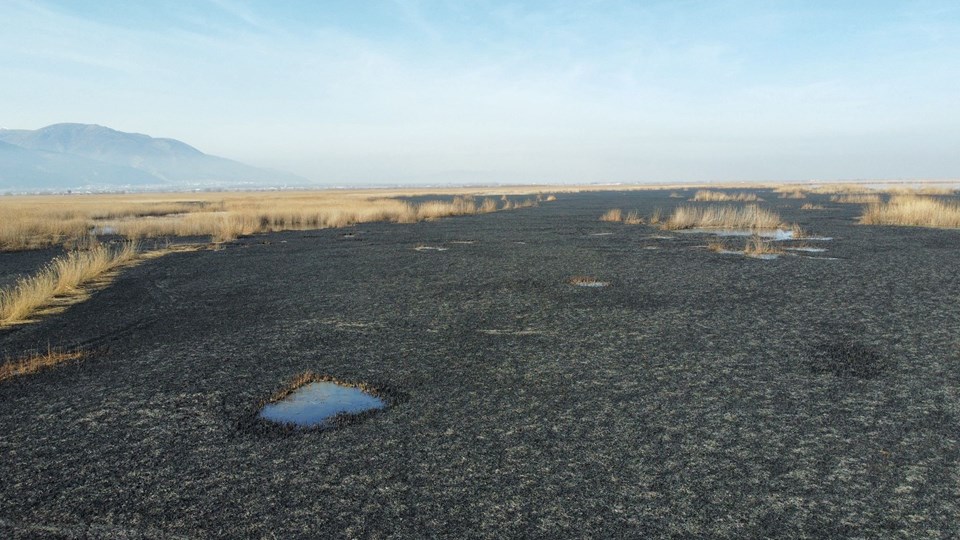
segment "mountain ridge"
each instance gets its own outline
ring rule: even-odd
[[[206,187],[273,187],[283,185],[309,185],[308,181],[293,174],[250,166],[233,160],[207,154],[188,144],[172,138],[157,138],[141,133],[130,133],[95,124],[61,123],[34,130],[0,129],[0,142],[19,150],[4,147],[0,153],[0,189],[43,190],[97,188],[102,189],[129,187],[168,189]]]

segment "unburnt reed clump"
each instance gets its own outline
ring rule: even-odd
[[[552,202],[557,200],[557,198],[555,195],[551,194],[549,195],[547,195],[545,199],[546,202]]]
[[[600,217],[600,221],[607,222],[621,222],[623,219],[623,213],[621,209],[611,209],[606,212]]]
[[[426,201],[418,205],[416,209],[416,214],[417,220],[423,220],[478,213],[478,207],[474,198],[469,196],[458,197],[454,197],[452,201]]]
[[[725,240],[715,239],[708,242],[707,247],[708,250],[713,252],[722,253],[731,251]]]
[[[788,193],[799,192],[803,193],[809,187],[804,185],[792,184],[782,184],[784,185],[779,185],[772,188],[775,193]]]
[[[711,240],[706,246],[709,251],[720,253],[741,253],[749,257],[762,258],[771,258],[784,253],[784,250],[771,241],[757,234],[753,234],[746,242],[742,250],[731,248],[726,241],[721,239]]]
[[[873,225],[886,225],[913,226],[935,228],[960,228],[960,203],[944,201],[933,197],[913,196],[905,196],[901,195],[892,197],[888,203],[878,203],[867,206],[859,220],[860,224]]]
[[[165,194],[137,195],[92,195],[0,197],[0,250],[33,249],[63,244],[69,246],[82,244],[91,233],[115,234],[132,239],[162,237],[209,237],[216,242],[228,241],[242,235],[287,230],[301,230],[348,226],[359,223],[382,221],[401,223],[452,216],[498,211],[497,200],[490,198],[479,200],[468,194],[457,194],[449,198],[413,203],[398,198],[407,195],[430,194],[417,191],[350,191],[330,190],[313,192],[260,192]],[[543,196],[535,191],[536,197],[512,202],[504,195],[504,209],[535,207]],[[509,194],[521,194],[520,190],[508,190]]]
[[[74,251],[55,259],[34,275],[20,279],[17,283],[6,289],[0,290],[0,327],[26,321],[40,309],[51,306],[58,297],[74,296],[82,293],[83,286],[99,279],[111,271],[134,260],[138,254],[137,244],[130,242],[117,249],[99,246],[87,251]]]
[[[662,225],[663,219],[662,210],[658,208],[654,210],[654,211],[650,216],[648,220],[651,225]]]
[[[505,196],[502,197],[503,204],[500,210],[511,210],[524,208],[528,208],[538,206],[539,202],[535,199],[528,199],[517,201],[511,200]]]
[[[756,194],[744,192],[734,193],[729,193],[707,190],[698,190],[690,201],[723,202],[748,202],[761,200]]]
[[[866,194],[848,194],[834,195],[830,197],[830,201],[832,202],[848,204],[876,204],[881,202],[880,194],[872,193]]]
[[[780,228],[784,226],[781,217],[775,213],[761,208],[756,205],[748,205],[743,207],[729,206],[719,206],[697,207],[683,206],[676,208],[670,216],[660,224],[663,229],[671,230],[694,229],[698,228],[711,229],[750,230],[767,230]]]
[[[874,191],[868,186],[856,184],[849,184],[840,183],[836,184],[824,184],[816,186],[802,188],[806,193],[825,194],[864,194],[873,193]]]
[[[815,210],[823,210],[827,209],[823,206],[818,204],[809,203],[805,203],[799,208],[802,210],[812,211]]]
[[[457,196],[448,201],[432,200],[416,204],[396,199],[370,199],[337,204],[312,204],[305,202],[286,201],[282,205],[266,203],[231,203],[225,212],[196,213],[180,217],[113,221],[108,224],[119,234],[131,238],[175,236],[184,237],[209,235],[214,242],[226,242],[243,235],[289,230],[301,230],[343,227],[359,223],[382,221],[400,223],[411,223],[453,216],[497,212],[496,200],[488,198],[479,203],[471,196]]]
[[[783,250],[772,242],[758,235],[753,235],[748,239],[744,249],[744,254],[751,257],[768,257],[783,254]]]
[[[883,192],[890,195],[926,195],[951,196],[956,194],[956,190],[952,188],[940,186],[918,186],[914,187],[908,186],[892,186],[881,189]]]
[[[489,213],[496,212],[498,208],[496,200],[489,198],[485,198],[481,204],[478,209],[480,213]]]
[[[644,223],[644,220],[637,211],[630,211],[623,220],[623,223],[627,225],[640,225]]]
[[[31,354],[21,358],[8,360],[3,361],[0,365],[0,382],[20,376],[36,373],[40,371],[66,362],[80,360],[86,355],[83,351],[65,351],[48,348],[47,352]]]

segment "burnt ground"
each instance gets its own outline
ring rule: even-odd
[[[56,257],[64,254],[65,250],[60,247],[5,253],[0,253],[0,288],[6,288],[14,286],[19,279],[35,273],[41,269]]]
[[[833,237],[826,253],[758,260],[706,251],[704,235],[671,234],[672,240],[648,238],[660,233],[651,227],[601,223],[597,217],[612,206],[648,212],[682,203],[662,192],[568,194],[538,208],[407,225],[373,224],[348,229],[281,233],[243,239],[220,251],[177,253],[133,267],[90,300],[37,324],[0,332],[0,357],[51,345],[91,350],[85,361],[0,384],[0,533],[7,537],[578,537],[858,537],[955,538],[960,536],[960,281],[960,231],[855,226],[859,206],[828,204],[823,197],[762,203],[817,234]],[[252,421],[257,405],[306,370],[382,388],[395,402],[387,411],[325,432],[283,431]],[[607,288],[577,288],[564,282],[575,274],[611,282]],[[811,201],[829,205],[826,211],[802,212],[799,205]],[[449,247],[447,251],[414,251],[417,244]]]

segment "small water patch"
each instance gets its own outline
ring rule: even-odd
[[[359,388],[340,384],[330,381],[320,381],[303,385],[281,400],[264,405],[259,414],[259,418],[283,424],[291,424],[301,427],[330,427],[332,419],[342,414],[353,415],[383,409],[387,406],[386,401]]]
[[[588,236],[609,236],[615,234],[612,232],[600,232],[596,233],[592,233]]]
[[[794,232],[790,230],[773,229],[769,230],[744,230],[722,229],[714,229],[697,228],[676,231],[687,234],[710,234],[722,237],[747,237],[758,236],[762,238],[777,241],[785,241],[794,239]]]
[[[747,237],[758,236],[761,238],[777,242],[794,240],[817,241],[832,241],[833,237],[798,235],[792,230],[775,229],[765,230],[743,230],[694,228],[696,229],[690,229],[678,230],[677,233],[690,234],[710,234],[722,237]]]
[[[823,248],[801,247],[787,247],[786,250],[793,251],[801,252],[816,253],[820,253],[828,251]]]
[[[423,245],[419,245],[414,248],[414,250],[419,251],[445,251],[449,249],[445,247],[431,246]]]
[[[609,286],[609,282],[601,281],[595,279],[591,277],[581,276],[576,276],[567,281],[572,285],[580,287],[597,288],[605,287]]]

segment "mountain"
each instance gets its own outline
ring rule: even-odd
[[[249,186],[308,185],[308,181],[292,174],[253,167],[231,160],[206,154],[187,144],[173,139],[155,138],[142,134],[121,132],[103,126],[82,124],[56,124],[36,130],[0,130],[0,189],[42,190],[57,189],[137,187],[168,189],[206,187],[236,187]]]
[[[130,186],[147,186],[157,183],[157,178],[149,173],[128,167],[120,166],[68,154],[31,150],[0,141],[0,189],[5,190],[11,189],[33,191],[60,190],[91,186],[103,188],[118,188]]]

